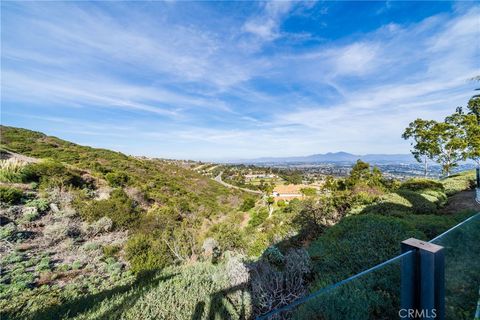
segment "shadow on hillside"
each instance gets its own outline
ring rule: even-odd
[[[376,214],[394,216],[401,216],[405,214],[436,214],[439,208],[439,203],[429,200],[420,194],[413,192],[408,192],[401,190],[395,193],[406,200],[411,206],[406,205],[404,204],[386,200],[366,206],[359,214]]]
[[[150,271],[138,275],[133,284],[123,285],[98,293],[79,297],[79,298],[43,309],[32,315],[31,319],[43,319],[47,320],[56,319],[60,319],[74,317],[82,313],[93,309],[107,299],[112,298],[113,296],[122,294],[130,291],[133,293],[122,296],[123,301],[119,301],[111,308],[103,312],[106,314],[96,315],[97,318],[106,318],[115,319],[119,318],[122,311],[127,309],[131,306],[146,292],[160,283],[176,276],[178,274],[173,274],[166,276],[158,276],[158,271]]]
[[[192,315],[191,320],[212,319],[247,319],[247,303],[245,298],[248,294],[248,284],[243,284],[235,286],[216,292],[211,295],[211,299],[208,314],[206,313],[205,306],[205,302],[203,301],[198,302]]]
[[[372,204],[363,209],[360,214],[375,214],[378,220],[371,226],[377,227],[377,232],[373,232],[369,229],[357,229],[370,231],[366,239],[358,231],[354,239],[377,246],[371,251],[372,246],[365,246],[365,252],[372,251],[366,255],[372,259],[363,260],[365,255],[352,255],[352,259],[358,259],[344,267],[338,267],[342,260],[328,260],[332,257],[340,258],[331,252],[323,250],[329,256],[323,261],[331,270],[329,274],[339,279],[323,277],[324,282],[318,282],[321,288],[357,273],[398,254],[401,240],[408,238],[413,231],[424,232],[430,239],[454,225],[453,221],[438,221],[433,214],[438,214],[441,203],[446,199],[428,193],[424,196],[418,192],[403,190],[397,190],[396,195],[381,202]],[[400,305],[399,287],[401,282],[400,277],[400,262],[398,261],[371,273],[327,294],[300,307],[275,315],[272,319],[288,319],[293,318],[312,319],[392,319],[398,316],[397,311]],[[275,286],[268,286],[258,294],[254,289],[258,282],[251,282],[254,273],[250,272],[250,280],[246,283],[213,293],[207,301],[198,301],[190,320],[213,319],[252,319],[276,308],[292,303],[295,299],[281,299],[277,293],[284,289],[291,279],[285,276],[284,280],[273,277],[266,277],[262,279],[266,284],[275,282]],[[300,230],[299,234],[285,239],[274,245],[286,252],[289,247],[302,246],[303,241]],[[381,216],[398,216],[405,219],[412,218],[412,226],[397,223],[402,219],[389,219]],[[267,297],[271,288],[273,293],[268,310],[259,300]],[[470,280],[470,275],[462,273],[464,279],[459,290],[475,282]],[[344,244],[349,248],[358,249],[353,240]],[[352,235],[348,233],[337,232],[336,236],[347,238]],[[464,249],[474,242],[473,237],[463,245]],[[335,273],[337,269],[348,270],[348,274]],[[384,230],[392,230],[391,238],[387,237]],[[311,275],[305,277],[307,285],[312,281]],[[462,302],[458,299],[461,306],[465,304],[466,298]],[[414,215],[424,215],[415,220]],[[332,227],[328,225],[322,232]],[[317,263],[312,255],[312,263]],[[360,224],[360,226],[368,226],[371,224]],[[245,298],[251,294],[251,300]],[[251,262],[249,268],[256,264]],[[386,241],[394,238],[396,241]],[[458,260],[452,258],[452,263]],[[377,244],[385,241],[384,245]],[[356,223],[360,220],[352,220]],[[464,250],[458,250],[466,254]],[[259,261],[266,257],[262,256]],[[359,217],[348,217],[354,219]],[[472,297],[469,301],[474,301]]]
[[[308,281],[311,275],[310,260],[307,252],[301,248],[292,248],[283,254],[276,250],[269,250],[256,261],[244,262],[240,259],[228,261],[226,273],[230,283],[229,287],[212,293],[207,300],[198,301],[190,318],[191,320],[212,319],[237,319],[242,320],[251,319],[275,309],[289,304],[307,293]]]

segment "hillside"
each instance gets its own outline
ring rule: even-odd
[[[347,178],[328,181],[321,194],[287,202],[270,203],[229,188],[170,161],[139,159],[111,151],[81,146],[36,132],[1,126],[0,207],[0,307],[2,319],[248,319],[289,303],[309,292],[347,277],[398,254],[400,241],[410,237],[428,240],[480,210],[471,196],[473,172],[462,173],[443,180],[412,179],[402,182],[385,178],[379,170],[359,161]],[[367,295],[379,304],[375,309],[363,311],[368,319],[393,315],[388,308],[396,300],[389,277],[378,285],[357,289],[358,296]],[[351,309],[342,311],[347,319],[361,307],[352,305]]]
[[[121,153],[108,150],[82,146],[53,137],[47,136],[41,133],[23,129],[1,126],[0,133],[2,138],[1,143],[2,148],[38,159],[47,158],[70,165],[85,171],[96,179],[108,179],[109,175],[114,180],[116,174],[127,175],[121,179],[127,179],[125,186],[138,189],[146,202],[178,208],[183,213],[195,212],[207,217],[227,211],[233,206],[237,205],[239,194],[233,193],[208,179],[190,170],[185,169],[170,163],[159,160],[144,160],[127,156]]]
[[[238,210],[246,196],[242,192],[228,189],[203,176],[169,161],[140,159],[112,151],[82,146],[36,132],[23,129],[1,126],[1,155],[0,182],[1,204],[0,219],[2,247],[0,253],[2,260],[1,297],[15,297],[17,304],[9,304],[9,309],[23,308],[30,298],[23,294],[27,288],[56,288],[41,297],[51,303],[56,303],[72,283],[83,282],[88,293],[130,280],[132,270],[138,271],[196,259],[204,240],[218,221],[243,214]],[[85,290],[73,284],[74,292]]]

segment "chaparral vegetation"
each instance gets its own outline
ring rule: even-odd
[[[473,172],[464,172],[439,180],[416,178],[400,181],[385,177],[379,169],[359,160],[345,178],[328,178],[319,190],[303,187],[299,198],[284,200],[268,196],[273,188],[263,188],[263,195],[228,187],[190,168],[168,160],[138,158],[107,150],[86,147],[24,129],[2,126],[0,185],[1,214],[0,238],[1,244],[0,307],[2,319],[200,319],[251,318],[287,304],[313,291],[352,275],[398,254],[400,241],[410,237],[428,240],[475,213],[474,199],[466,206],[457,206],[455,195],[470,193],[476,179]],[[367,310],[356,304],[342,311],[345,317],[361,313],[368,318],[393,314],[383,306],[394,304],[397,297],[386,287],[368,285],[354,290],[368,294],[370,301],[378,301],[377,309]],[[333,312],[326,301],[314,308],[300,307],[291,317],[308,318],[321,313],[325,319],[334,319],[339,310]],[[385,282],[398,280],[393,273],[385,274]],[[295,174],[289,173],[281,178],[290,181]]]

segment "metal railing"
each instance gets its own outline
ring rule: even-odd
[[[480,284],[480,214],[479,212],[427,242],[411,238],[401,242],[402,254],[381,263],[345,279],[320,289],[287,305],[255,318],[259,320],[272,319],[309,319],[313,318],[326,319],[346,319],[355,314],[355,319],[363,319],[357,311],[363,308],[368,309],[373,313],[393,308],[389,318],[394,314],[397,318],[408,319],[456,319],[456,312],[464,313],[473,310],[470,318],[474,317],[479,297],[478,288],[473,287]],[[368,300],[369,290],[378,290],[379,294],[373,297],[374,303]],[[360,304],[360,308],[347,307],[343,304],[352,302]],[[378,299],[382,295],[386,297],[384,307]],[[386,316],[378,314],[379,318]]]

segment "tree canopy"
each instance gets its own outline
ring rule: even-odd
[[[417,161],[424,162],[425,167],[424,172],[427,176],[427,160],[433,160],[440,164],[444,173],[448,176],[460,161],[469,159],[475,161],[480,167],[480,96],[476,95],[471,98],[467,105],[467,112],[464,112],[462,107],[457,108],[454,113],[446,117],[444,121],[440,122],[432,120],[417,119],[409,124],[402,136],[405,139],[411,139],[412,150],[411,151]]]

